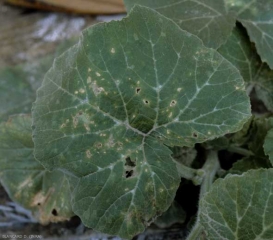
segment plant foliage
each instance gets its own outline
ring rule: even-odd
[[[193,185],[201,185],[195,222],[186,240],[198,239],[202,235],[209,239],[235,239],[248,240],[273,238],[272,211],[272,183],[273,139],[271,111],[273,111],[273,88],[272,27],[273,5],[270,0],[187,0],[181,1],[125,0],[125,4],[130,13],[120,21],[97,24],[83,31],[79,42],[54,60],[53,66],[45,75],[32,109],[32,117],[25,115],[14,116],[0,125],[0,180],[13,200],[32,210],[42,222],[66,219],[75,214],[80,217],[84,225],[98,231],[128,239],[143,231],[153,222],[161,227],[170,227],[172,223],[188,224],[194,214],[176,199],[189,199],[189,193],[183,190],[187,187],[193,189]],[[29,113],[29,103],[34,101],[33,94],[37,88],[26,88],[24,78],[15,78],[10,69],[0,72],[0,93],[7,99],[7,89],[11,88],[17,97],[4,104],[0,113],[0,120],[4,121],[13,113]],[[26,93],[29,97],[26,104],[21,100]],[[30,125],[32,120],[32,142]]]

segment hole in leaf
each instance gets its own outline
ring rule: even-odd
[[[172,107],[176,105],[176,101],[174,100],[172,100],[170,104],[171,108]]]
[[[147,104],[150,102],[148,100],[144,100],[144,103]]]
[[[42,204],[39,202],[36,204],[39,206]]]
[[[135,161],[133,161],[130,157],[126,157],[125,162],[125,178],[129,178],[135,176],[135,174],[134,170],[136,165]]]
[[[136,165],[134,161],[132,161],[130,157],[128,157],[124,160],[126,160],[125,166],[135,167]]]
[[[139,88],[140,87],[136,88],[136,92],[138,95],[141,89]]]
[[[99,142],[97,145],[97,148],[101,148],[102,146],[101,142],[100,144]]]
[[[194,132],[192,135],[195,139],[196,138],[198,137],[198,134]]]
[[[125,177],[128,178],[132,177],[133,175],[133,170],[129,170],[131,171],[126,171]]]
[[[51,215],[58,216],[57,210],[55,209],[53,209],[51,213],[53,214]]]

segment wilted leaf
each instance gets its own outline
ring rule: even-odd
[[[258,98],[263,101],[265,105],[269,110],[273,111],[273,70],[271,70],[265,62],[263,64],[255,50],[254,46],[252,46],[245,32],[241,27],[236,27],[231,35],[228,40],[219,50],[220,53],[231,62],[238,68],[246,83],[248,88],[254,87]]]
[[[273,30],[272,32],[273,26],[273,0],[246,0],[234,1],[226,0],[227,5],[230,10],[235,12],[237,16],[237,20],[241,22],[246,28],[251,40],[256,44],[257,51],[261,57],[262,61],[268,63],[271,69],[273,69]]]
[[[0,182],[5,188],[11,199],[20,204],[24,207],[31,210],[36,218],[42,223],[45,224],[49,222],[53,222],[67,220],[74,215],[71,209],[69,188],[68,183],[63,173],[59,171],[47,172],[43,166],[34,159],[33,152],[33,144],[31,134],[31,117],[27,115],[18,115],[10,119],[9,122],[0,124],[0,163],[1,167],[0,172]]]
[[[273,207],[273,191],[272,187],[273,169],[262,169],[258,170],[252,170],[241,175],[229,175],[224,179],[217,180],[213,185],[211,190],[204,197],[201,201],[200,208],[200,221],[208,235],[209,240],[217,240],[221,239],[236,240],[242,239],[240,240],[268,239],[272,239],[273,229],[273,217],[272,213]]]
[[[180,29],[174,22],[152,10],[138,5],[128,17],[119,22],[102,23],[84,31],[80,42],[56,60],[53,67],[47,74],[40,89],[33,109],[35,153],[36,158],[49,169],[60,168],[78,177],[79,181],[73,192],[73,211],[80,216],[84,224],[99,231],[128,238],[142,231],[157,216],[168,209],[173,200],[180,181],[175,164],[171,157],[171,152],[165,145],[187,146],[239,130],[250,116],[250,105],[244,89],[244,83],[238,71],[215,50],[205,48],[198,38]]]
[[[155,1],[147,0],[124,0],[126,7],[128,11],[136,4],[143,5],[154,9],[169,18],[176,22],[182,29],[196,35],[203,40],[204,44],[208,47],[216,49],[223,44],[231,33],[232,29],[235,25],[235,20],[232,14],[228,13],[225,5],[224,0],[210,1],[212,0],[187,0],[183,1],[179,0],[170,0],[172,1],[160,0]]]

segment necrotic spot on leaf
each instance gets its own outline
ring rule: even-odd
[[[51,213],[53,214],[51,215],[58,216],[58,213],[56,209],[53,209]]]
[[[135,171],[134,170],[136,165],[135,161],[132,161],[130,157],[127,157],[125,160],[125,177],[128,178],[133,177],[135,175]]]
[[[132,161],[130,157],[128,157],[124,160],[126,160],[125,166],[129,166],[134,167],[136,166],[135,161]]]
[[[126,171],[126,178],[129,178],[133,176],[134,171],[132,170],[128,171]]]

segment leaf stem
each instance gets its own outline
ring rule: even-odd
[[[220,164],[218,159],[218,155],[216,151],[209,151],[208,154],[207,159],[205,163],[202,168],[205,174],[202,182],[201,187],[199,199],[199,203],[206,192],[208,192],[213,182],[215,176],[220,167]],[[200,223],[199,216],[200,214],[198,209],[197,217],[196,221],[190,233],[186,239],[187,240],[197,240],[201,233],[202,233],[203,229],[202,225]]]
[[[181,177],[192,181],[195,185],[200,185],[202,182],[203,178],[205,174],[205,172],[201,169],[195,169],[188,167],[181,163],[177,162],[176,161],[177,169]]]
[[[238,146],[230,145],[227,149],[228,151],[240,154],[241,155],[249,157],[250,156],[254,156],[253,152],[249,150],[239,147]]]

